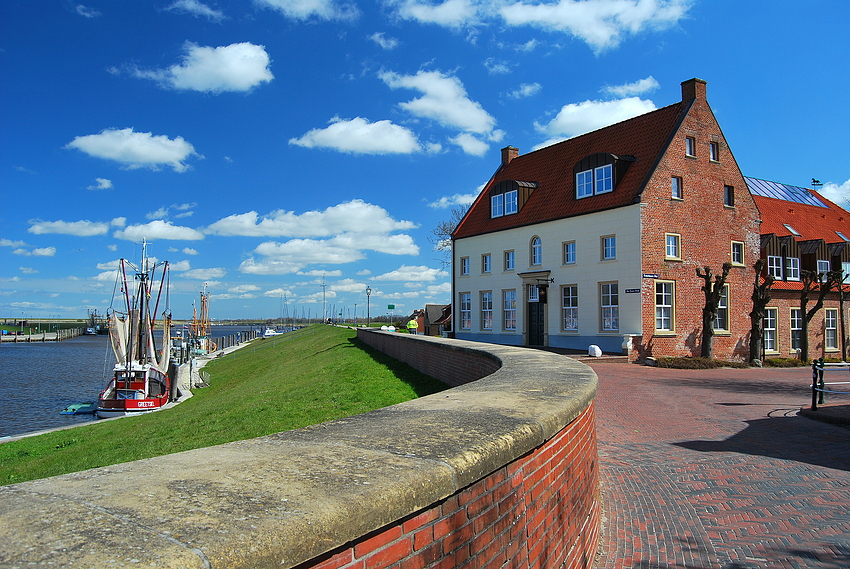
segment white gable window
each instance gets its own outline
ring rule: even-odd
[[[593,170],[585,170],[587,171],[580,172],[576,174],[576,197],[581,198],[588,197],[593,195]]]
[[[613,189],[613,169],[611,164],[608,164],[594,169],[595,189],[595,193],[599,194],[611,192]]]
[[[576,198],[582,198],[605,193],[613,191],[613,167],[610,163],[602,166],[576,173]]]
[[[500,217],[504,215],[504,194],[498,194],[491,196],[491,218]]]
[[[786,280],[791,280],[796,281],[800,280],[800,258],[788,257],[786,260]]]
[[[828,273],[830,270],[830,262],[827,260],[817,260],[817,272],[820,273]]]
[[[778,256],[768,256],[768,269],[767,267],[768,274],[776,279],[782,279],[782,257]]]
[[[507,215],[516,214],[518,211],[518,191],[516,190],[505,192],[504,197],[504,214]]]

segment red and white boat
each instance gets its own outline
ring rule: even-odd
[[[162,334],[158,351],[154,335],[160,301],[167,302],[168,296],[169,274],[167,262],[151,263],[146,254],[146,244],[143,244],[142,266],[136,267],[124,258],[120,260],[116,290],[120,284],[120,297],[125,307],[122,311],[111,306],[108,315],[110,340],[117,361],[109,384],[100,394],[96,412],[98,417],[103,418],[147,412],[162,408],[171,398],[171,379],[168,374],[171,350],[171,316],[166,306],[161,316]],[[128,278],[128,269],[133,270],[136,276]]]

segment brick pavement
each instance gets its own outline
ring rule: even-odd
[[[707,569],[711,568],[738,569],[795,568],[847,569],[850,565],[850,428],[817,421],[798,415],[799,408],[810,404],[810,372],[807,368],[687,371],[652,368],[631,364],[591,363],[598,375],[597,422],[605,517],[597,569]],[[828,396],[827,403],[850,403],[850,396]]]

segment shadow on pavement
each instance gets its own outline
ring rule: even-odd
[[[700,452],[733,452],[799,462],[841,470],[850,471],[850,429],[817,423],[799,416],[783,416],[745,421],[749,427],[726,439],[717,441],[699,440],[671,443],[677,446]]]

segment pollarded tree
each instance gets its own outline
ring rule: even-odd
[[[775,278],[771,275],[767,275],[762,278],[761,274],[766,262],[764,259],[760,259],[754,264],[755,274],[755,280],[751,297],[753,304],[753,309],[749,314],[751,321],[751,329],[749,346],[750,350],[749,362],[762,359],[762,344],[764,336],[764,324],[765,310],[767,305],[771,299],[771,288]]]
[[[704,283],[701,289],[704,293],[705,299],[705,304],[702,311],[702,334],[701,357],[713,358],[714,322],[717,316],[719,304],[728,275],[732,267],[731,263],[727,262],[722,265],[722,274],[712,277],[711,267],[705,266],[703,271],[696,269],[697,276],[703,279]]]
[[[807,270],[802,270],[801,275],[801,280],[803,284],[800,297],[800,311],[802,318],[800,345],[800,352],[801,360],[809,361],[809,339],[808,330],[810,321],[823,306],[826,295],[833,288],[840,284],[842,277],[841,271],[830,271],[825,273]],[[818,291],[818,296],[814,306],[807,310],[807,306],[809,299],[809,294]]]

